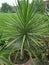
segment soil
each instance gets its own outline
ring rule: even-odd
[[[29,60],[30,56],[29,56],[28,52],[25,51],[24,54],[24,59],[22,60],[20,60],[20,51],[15,61],[14,60],[16,56],[16,54],[17,52],[12,53],[10,57],[12,63],[13,62],[15,64],[21,64],[25,63]]]

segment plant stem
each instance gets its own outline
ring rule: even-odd
[[[23,37],[21,49],[20,56],[21,61],[24,57],[24,48],[23,50],[24,46],[26,35],[23,36]]]

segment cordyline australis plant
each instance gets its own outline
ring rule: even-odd
[[[20,47],[21,52],[20,53],[21,59],[23,59],[24,55],[24,49],[27,49],[33,52],[32,48],[31,47],[31,46],[36,47],[33,45],[39,46],[37,47],[42,46],[41,40],[40,42],[39,40],[40,38],[38,37],[46,37],[47,35],[45,34],[48,34],[48,28],[49,22],[48,18],[44,15],[36,13],[36,9],[38,9],[33,7],[35,7],[35,3],[34,0],[32,2],[32,4],[29,4],[29,0],[20,0],[22,1],[21,4],[19,0],[17,0],[18,2],[18,9],[16,13],[11,15],[7,15],[7,14],[1,16],[4,16],[0,18],[2,19],[0,22],[0,30],[2,30],[6,38],[6,39],[13,38],[13,40],[9,43],[7,44],[6,48],[10,46],[15,42],[19,41],[20,40],[19,44],[21,44]]]

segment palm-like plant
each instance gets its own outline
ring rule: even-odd
[[[19,0],[18,0],[18,9],[17,13],[10,15],[4,14],[6,15],[1,15],[4,17],[1,17],[0,21],[1,19],[0,24],[0,32],[1,30],[4,34],[5,38],[3,36],[3,39],[8,39],[13,38],[13,40],[8,44],[7,44],[6,48],[10,46],[14,43],[18,41],[21,41],[17,44],[21,45],[19,47],[21,51],[20,54],[23,59],[23,57],[24,49],[28,49],[30,51],[34,54],[36,55],[36,54],[32,52],[35,51],[31,49],[34,48],[36,49],[36,45],[38,47],[42,46],[42,44],[40,40],[39,42],[41,36],[42,37],[46,37],[48,33],[49,24],[49,20],[48,20],[47,16],[40,14],[36,13],[36,9],[37,11],[36,7],[34,10],[35,5],[34,7],[35,3],[34,0],[32,2],[32,4],[29,4],[29,0],[23,0],[23,1],[21,4]]]

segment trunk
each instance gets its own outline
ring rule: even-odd
[[[20,60],[23,60],[24,58],[24,50],[21,50],[20,53]]]

